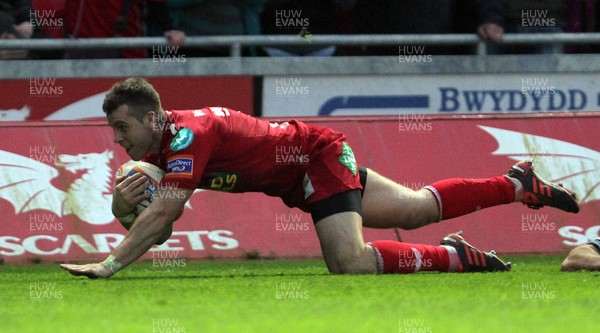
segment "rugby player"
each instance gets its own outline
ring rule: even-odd
[[[448,179],[436,182],[417,191],[406,188],[369,169],[358,166],[351,148],[344,135],[333,130],[292,120],[284,123],[270,123],[227,108],[207,108],[183,111],[163,111],[159,95],[146,80],[138,78],[130,78],[113,85],[103,102],[103,109],[114,132],[114,141],[123,147],[133,160],[141,160],[157,165],[166,172],[159,188],[171,188],[179,193],[155,196],[152,203],[136,219],[131,213],[137,204],[145,198],[146,178],[139,174],[117,179],[113,190],[113,214],[121,220],[135,218],[127,236],[104,262],[81,265],[60,265],[72,274],[106,279],[139,258],[154,244],[163,242],[170,236],[173,222],[181,215],[185,202],[197,188],[238,192],[256,191],[281,198],[287,206],[299,208],[311,214],[328,270],[333,274],[410,273],[421,271],[465,272],[510,270],[510,266],[497,257],[494,252],[484,252],[468,244],[458,232],[442,238],[441,245],[412,244],[386,240],[364,243],[361,227],[414,229],[497,205],[521,202],[533,208],[549,206],[577,214],[579,207],[574,194],[561,186],[546,182],[535,173],[531,162],[520,162],[513,166],[506,175],[483,179]],[[303,158],[293,163],[278,163],[275,157],[280,147],[291,147]],[[181,201],[181,191],[186,199]]]
[[[583,270],[596,271],[600,270],[600,237],[586,244],[575,247],[568,255],[562,263],[561,266],[561,271],[574,271]]]

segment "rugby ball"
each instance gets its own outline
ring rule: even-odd
[[[158,185],[164,175],[164,171],[160,168],[150,163],[138,161],[131,161],[122,165],[117,169],[116,176],[119,177],[124,175],[131,176],[137,173],[140,173],[145,175],[149,181],[149,184],[144,193],[150,194],[149,198],[139,203],[136,207],[133,213],[137,216],[141,214],[151,203],[155,192],[158,187]]]

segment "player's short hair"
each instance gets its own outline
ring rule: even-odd
[[[163,113],[158,92],[154,88],[149,82],[142,78],[132,77],[114,84],[108,92],[104,100],[102,107],[108,117],[118,108],[123,105],[128,105],[130,115],[141,121],[149,111],[153,111],[159,114]]]

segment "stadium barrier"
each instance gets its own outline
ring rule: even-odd
[[[307,44],[329,46],[327,45],[348,46],[364,45],[368,46],[391,45],[399,46],[404,45],[467,45],[476,46],[476,53],[481,56],[486,54],[486,42],[482,40],[475,34],[386,34],[364,35],[322,35],[300,34],[296,35],[267,35],[215,36],[186,36],[185,47],[207,47],[224,46],[230,48],[230,57],[241,57],[241,48],[247,46],[256,46],[303,45]],[[120,37],[116,38],[55,39],[25,39],[5,40],[0,46],[0,50],[4,49],[11,50],[19,49],[42,50],[88,49],[108,49],[137,47],[152,48],[166,45],[166,40],[161,37],[144,37],[132,38]],[[511,45],[528,44],[555,44],[578,45],[600,44],[600,33],[506,33],[499,44]]]
[[[463,230],[473,243],[486,249],[494,248],[500,253],[563,253],[600,235],[600,226],[596,219],[600,210],[598,206],[598,163],[600,146],[594,135],[600,125],[600,112],[537,114],[516,117],[511,115],[441,116],[418,115],[302,118],[307,122],[331,127],[346,134],[360,164],[374,169],[406,187],[417,189],[442,178],[461,177],[487,177],[505,173],[513,161],[532,156],[538,170],[550,180],[558,181],[575,190],[583,206],[580,214],[569,214],[550,208],[531,210],[520,204],[505,205],[411,231],[365,229],[365,240],[397,239],[400,234],[402,241],[435,244],[448,233]],[[128,160],[124,151],[112,142],[112,131],[101,121],[59,121],[55,122],[0,122],[0,136],[4,138],[0,152],[0,255],[6,264],[64,261],[86,261],[103,259],[124,236],[125,231],[110,214],[110,195],[114,169]],[[310,216],[298,210],[285,207],[280,200],[255,193],[238,194],[198,191],[191,199],[170,240],[162,246],[153,248],[144,258],[237,258],[257,255],[275,257],[316,257],[321,254]]]

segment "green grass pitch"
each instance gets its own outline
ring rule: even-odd
[[[561,273],[557,270],[563,257],[549,256],[508,257],[513,263],[513,271],[508,273],[422,273],[406,275],[331,276],[321,261],[254,260],[230,262],[208,261],[201,262],[181,261],[169,268],[157,267],[152,262],[136,263],[109,280],[94,280],[71,276],[56,265],[0,266],[1,304],[0,311],[0,332],[183,332],[428,332],[592,332],[597,330],[600,307],[600,272]]]

